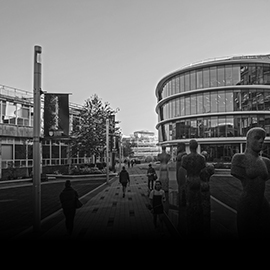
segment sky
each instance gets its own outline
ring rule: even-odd
[[[158,119],[155,109],[157,102],[155,91],[157,84],[164,76],[189,64],[210,58],[241,55],[270,54],[269,16],[270,0],[132,0],[0,0],[0,84],[33,92],[33,65],[34,45],[42,46],[42,89],[51,93],[71,93],[70,98],[71,102],[83,105],[87,99],[96,94],[113,109],[119,108],[116,119],[123,134],[129,135],[138,130],[147,130],[157,133],[156,127]]]

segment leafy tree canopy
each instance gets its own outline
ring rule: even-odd
[[[75,121],[73,130],[71,134],[72,140],[72,151],[73,155],[77,155],[78,152],[87,156],[100,153],[101,149],[104,149],[106,145],[106,119],[110,119],[110,133],[113,133],[114,121],[115,114],[120,110],[118,108],[115,110],[111,108],[109,102],[102,102],[102,99],[98,97],[99,96],[95,94],[87,99],[84,104],[79,116]],[[119,134],[119,127],[114,132]]]

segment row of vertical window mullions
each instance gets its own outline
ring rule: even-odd
[[[162,98],[164,98],[173,94],[203,88],[223,86],[228,86],[240,84],[244,84],[244,85],[257,83],[258,84],[270,84],[270,65],[266,64],[247,64],[243,65],[226,65],[210,67],[205,68],[186,72],[171,79],[166,84],[163,88]]]
[[[190,119],[179,121],[172,123],[168,123],[164,125],[166,140],[168,140],[194,138],[221,137],[226,137],[245,136],[248,130],[253,127],[258,126],[263,127],[266,131],[268,137],[270,134],[270,115],[245,115],[243,116],[230,116],[208,117],[203,117],[190,120]]]
[[[270,110],[270,90],[254,89],[241,89],[243,90],[227,91],[222,91],[206,92],[202,94],[196,94],[183,97],[177,98],[168,102],[163,105],[163,110],[164,120],[175,117],[182,116],[190,115],[207,113],[224,112],[243,111],[252,110]]]
[[[225,68],[224,66],[207,68],[187,72],[171,80],[165,87],[165,96],[168,96],[172,94],[192,90],[203,88],[222,86],[228,85],[236,85],[240,80],[240,66],[233,66],[231,65]],[[179,88],[180,91],[175,90]],[[226,74],[225,72],[226,69]]]

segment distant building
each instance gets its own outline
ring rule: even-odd
[[[197,140],[199,144],[198,151],[207,151],[209,155],[209,161],[220,162],[230,162],[233,155],[238,152],[244,152],[246,145],[246,136],[247,132],[250,128],[259,126],[265,129],[267,134],[265,141],[264,155],[270,156],[270,55],[247,55],[249,56],[228,57],[199,62],[185,67],[169,74],[160,80],[157,85],[156,90],[157,103],[156,110],[159,119],[156,127],[158,130],[159,144],[176,148],[177,142],[183,142],[187,144],[193,138]]]
[[[147,131],[143,130],[139,131],[135,131],[133,135],[131,137],[135,145],[132,149],[134,154],[133,153],[133,158],[143,161],[147,158],[154,160],[161,151],[160,147],[157,145],[158,141],[158,137],[156,136],[154,132]]]

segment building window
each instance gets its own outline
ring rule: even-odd
[[[180,79],[180,92],[184,92],[185,90],[185,81],[184,74],[181,74]]]
[[[191,71],[190,74],[190,90],[192,90],[196,89],[196,75],[195,71]]]
[[[197,114],[202,114],[203,112],[203,98],[202,94],[198,94],[197,97]]]
[[[217,70],[217,75],[218,79],[217,77],[218,83],[219,88],[220,86],[224,86],[225,84],[225,73],[224,66],[219,66]]]
[[[180,100],[180,107],[181,111],[180,115],[183,116],[185,115],[185,101],[184,97],[181,97]],[[270,103],[269,104],[270,106]]]
[[[203,92],[203,113],[210,113],[211,109],[210,106],[210,96],[209,92],[205,92],[204,94]]]
[[[25,144],[23,145],[15,145],[15,159],[26,159],[26,146]]]
[[[190,115],[191,108],[190,107],[190,96],[185,96],[185,115]]]
[[[264,91],[262,90],[257,90],[256,99],[257,97],[257,102],[258,110],[263,110],[265,109],[264,104]]]
[[[185,90],[183,91],[189,91],[190,89],[190,76],[189,72],[186,72],[185,75]]]
[[[226,106],[225,111],[228,112],[232,112],[234,109],[233,104],[234,106],[233,92],[231,91],[226,91],[225,94],[225,108]]]
[[[191,95],[190,101],[191,105],[190,103],[191,111],[191,115],[195,115],[197,112],[197,95]]]
[[[263,65],[263,78],[264,84],[269,85],[270,83],[270,65]]]
[[[208,88],[210,87],[209,78],[209,68],[204,68],[203,71],[203,86],[204,88]]]
[[[233,84],[233,78],[232,69],[232,65],[226,65],[225,68],[225,76],[226,86],[234,85]]]
[[[195,88],[199,89],[203,88],[203,75],[202,70],[197,70],[196,74],[197,76],[196,85],[197,87]]]
[[[175,80],[176,81],[175,86],[175,93],[180,93],[180,79],[178,75]]]
[[[13,160],[13,145],[3,145],[2,143],[2,160]]]
[[[217,68],[215,67],[211,67],[210,70],[210,86],[212,87],[216,87],[218,86],[217,75]]]
[[[180,116],[181,114],[180,115],[181,110],[180,103],[180,98],[176,98],[175,103],[175,108],[176,106],[175,110],[176,108],[175,114],[176,112],[176,117]]]
[[[240,71],[240,66],[238,65],[233,65],[232,70],[232,85],[237,85],[241,84]]]
[[[221,112],[225,112],[226,110],[226,106],[225,91],[219,91],[217,94],[217,101],[218,111]]]
[[[217,106],[218,105],[217,102],[217,92],[215,91],[213,92],[211,92],[211,106],[210,111],[211,109],[211,113],[216,113],[218,111]]]

